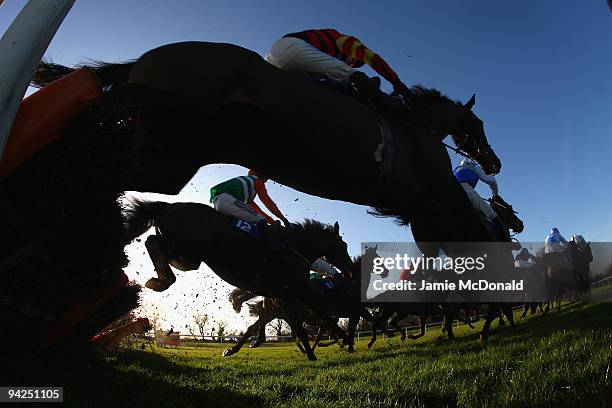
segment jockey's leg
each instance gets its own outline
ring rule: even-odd
[[[342,61],[327,54],[319,50],[301,39],[290,37],[280,39],[274,43],[266,57],[266,60],[273,65],[283,70],[310,73],[324,76],[336,81],[346,84],[349,78],[356,70]]]
[[[213,202],[214,208],[220,213],[235,218],[240,219],[255,225],[265,219],[263,216],[243,202],[238,200],[230,194],[226,193],[222,193],[215,197]]]
[[[507,234],[507,228],[498,215],[492,208],[486,200],[482,199],[478,193],[472,188],[472,186],[466,183],[460,183],[475,209],[482,212],[485,216],[488,222],[492,223],[498,239],[502,241],[508,241],[511,239]]]
[[[401,115],[401,105],[396,102],[396,100],[389,95],[380,90],[375,82],[366,74],[360,71],[355,71],[349,78],[350,82],[356,87],[359,92],[374,103],[378,108],[387,113]]]
[[[234,198],[231,194],[224,193],[216,196],[213,202],[215,209],[222,214],[235,218],[243,220],[252,224],[257,225],[261,234],[263,242],[268,246],[267,250],[277,250],[284,249],[285,245],[285,230],[278,221],[268,226],[266,218],[258,212],[243,202]]]

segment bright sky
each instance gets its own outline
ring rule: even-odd
[[[581,233],[590,241],[611,241],[612,224],[612,190],[607,186],[608,164],[612,148],[610,116],[612,109],[612,15],[604,0],[581,1],[567,0],[524,0],[509,2],[437,0],[371,2],[348,0],[331,2],[243,1],[221,2],[199,1],[77,1],[45,54],[55,62],[70,65],[90,59],[111,61],[132,60],[151,48],[167,43],[189,40],[231,42],[264,54],[272,43],[285,33],[310,28],[334,28],[357,37],[385,58],[407,85],[418,83],[435,87],[451,97],[466,101],[472,93],[477,93],[476,113],[484,122],[488,138],[504,165],[498,179],[501,195],[518,210],[527,227],[519,239],[526,241],[541,241],[551,227],[557,226],[566,237]],[[284,186],[271,184],[268,191],[291,221],[310,217],[326,222],[338,221],[351,253],[357,255],[361,241],[392,241],[413,240],[408,230],[367,215],[364,207],[307,196]],[[229,288],[205,267],[196,272],[179,273],[177,283],[163,295],[144,290],[144,309],[156,308],[177,330],[189,322],[196,310],[230,322],[230,329],[242,330],[245,316],[237,317],[224,299],[213,303],[215,294],[224,295]],[[203,168],[178,196],[163,200],[208,202],[210,186],[244,172],[240,167],[215,165]],[[127,271],[130,277],[143,284],[153,271],[142,241],[127,248],[132,262]],[[3,33],[26,1],[8,0],[0,8],[0,29]]]

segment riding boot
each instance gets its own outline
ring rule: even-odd
[[[269,225],[267,224],[266,220],[261,220],[263,221],[258,222],[257,226],[261,232],[262,240],[264,244],[266,249],[266,253],[278,252],[286,249],[286,230],[282,226],[278,220]]]
[[[364,73],[360,71],[357,71],[350,76],[349,80],[359,92],[372,102],[378,108],[387,113],[399,116],[403,113],[402,105],[396,100],[394,98],[380,90],[377,86],[374,80]]]

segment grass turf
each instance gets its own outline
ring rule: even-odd
[[[178,349],[130,350],[114,356],[86,363],[66,361],[49,366],[30,367],[27,373],[18,373],[11,383],[64,386],[65,406],[86,407],[139,407],[290,406],[294,407],[345,406],[463,406],[467,407],[558,406],[612,406],[612,303],[567,305],[561,313],[552,312],[546,317],[534,316],[518,323],[517,328],[502,328],[483,345],[479,344],[477,332],[483,321],[473,331],[463,325],[457,328],[458,339],[452,342],[441,338],[440,329],[432,329],[420,340],[380,339],[369,351],[363,338],[358,342],[354,355],[335,346],[317,349],[318,362],[310,362],[291,344],[267,344],[258,349],[245,349],[232,357],[220,357],[225,345],[209,344],[183,346]]]

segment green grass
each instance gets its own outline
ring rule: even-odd
[[[501,329],[482,346],[478,341],[477,331],[463,326],[457,328],[458,339],[453,342],[440,339],[439,329],[429,331],[426,337],[416,341],[401,341],[397,338],[381,340],[369,351],[362,337],[353,355],[335,346],[317,350],[318,362],[310,362],[291,344],[266,345],[258,349],[246,349],[231,357],[221,357],[222,345],[124,352],[116,356],[80,365],[65,363],[60,367],[41,367],[16,380],[64,386],[66,406],[85,407],[147,407],[280,406],[307,407],[332,406],[463,406],[467,407],[544,406],[612,406],[612,303],[588,305],[574,305],[559,314],[555,312],[546,317],[530,317],[513,328]]]

